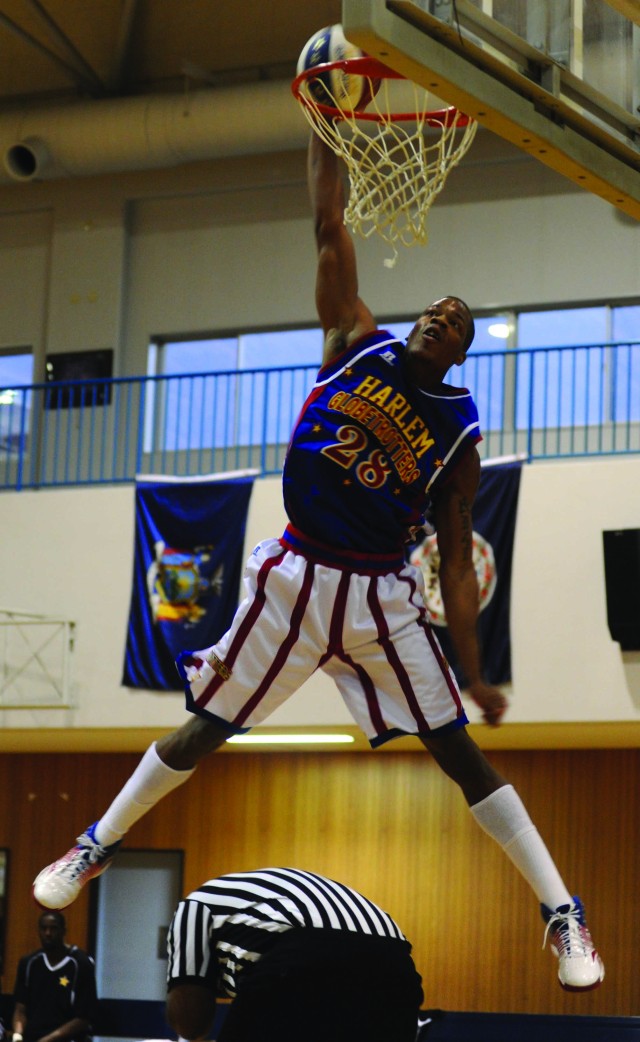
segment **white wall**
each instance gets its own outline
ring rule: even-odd
[[[45,333],[44,326],[46,319],[48,286],[49,254],[52,231],[52,211],[44,211],[9,213],[0,215],[0,347],[32,347],[36,354],[42,353]]]
[[[519,501],[512,583],[512,604],[514,693],[511,718],[532,721],[563,721],[640,720],[640,652],[622,653],[618,644],[612,640],[608,631],[602,540],[603,530],[640,527],[640,458],[618,460],[565,462],[525,466]]]
[[[304,154],[202,163],[179,169],[0,188],[0,345],[33,344],[39,376],[43,375],[45,352],[114,347],[117,376],[145,372],[148,341],[154,335],[221,331],[314,322],[315,251],[306,195]],[[598,198],[567,187],[567,182],[534,163],[493,163],[487,160],[452,174],[452,186],[441,194],[430,215],[430,241],[426,248],[402,251],[392,271],[382,264],[390,250],[372,238],[358,247],[361,293],[377,316],[412,316],[433,298],[454,291],[475,308],[637,298],[640,249],[639,229]]]
[[[518,513],[512,593],[512,631],[514,674],[509,722],[514,724],[640,721],[640,653],[622,654],[607,630],[601,531],[610,528],[638,527],[640,516],[640,458],[535,464],[524,466]],[[6,710],[0,714],[1,728],[169,728],[184,721],[182,695],[136,691],[120,686],[133,566],[134,512],[132,487],[29,492],[0,495],[0,529],[8,535],[0,542],[0,568],[5,606],[63,615],[78,623],[73,670],[76,710]],[[301,725],[345,724],[351,721],[331,681],[319,673],[270,719],[272,724]],[[278,478],[268,478],[255,482],[248,523],[246,555],[260,538],[280,534],[285,524]],[[473,707],[469,708],[471,719],[478,719]]]
[[[636,297],[639,289],[640,241],[637,227],[621,223],[611,207],[590,195],[577,193],[555,197],[494,200],[483,205],[453,204],[434,207],[430,220],[430,242],[426,248],[402,251],[392,271],[382,263],[391,253],[382,242],[370,240],[358,248],[361,295],[378,316],[414,315],[433,299],[452,292],[478,307]],[[254,224],[219,225],[201,200],[203,225],[194,229],[188,220],[188,202],[175,199],[168,214],[160,215],[154,205],[154,223],[145,221],[147,204],[136,206],[136,225],[130,241],[130,288],[126,330],[128,356],[143,361],[150,336],[163,331],[251,328],[317,321],[314,304],[315,253],[310,218],[267,220]],[[171,227],[162,232],[165,219]],[[212,195],[210,209],[217,203]]]

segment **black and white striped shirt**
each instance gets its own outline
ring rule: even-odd
[[[390,916],[371,901],[347,886],[311,872],[289,868],[268,868],[226,875],[210,880],[180,902],[170,927],[168,941],[168,985],[201,978],[219,994],[235,997],[241,973],[272,948],[282,934],[293,929],[315,929],[344,931],[367,936],[406,940],[400,929]]]

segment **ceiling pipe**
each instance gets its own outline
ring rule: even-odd
[[[4,157],[4,164],[6,172],[12,180],[27,182],[41,177],[43,172],[51,165],[51,158],[47,146],[39,138],[29,137],[7,148]]]
[[[4,169],[0,169],[0,183],[88,176],[119,172],[160,168],[201,160],[299,149],[305,146],[308,136],[308,126],[286,80],[226,88],[204,89],[177,95],[155,95],[74,103],[37,109],[26,109],[0,115],[0,151]]]

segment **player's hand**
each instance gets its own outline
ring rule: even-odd
[[[470,686],[469,691],[471,698],[481,709],[484,721],[489,725],[495,727],[499,725],[504,714],[508,707],[508,701],[504,693],[494,686],[478,680]]]

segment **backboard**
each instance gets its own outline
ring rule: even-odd
[[[629,215],[640,220],[640,2],[634,0],[354,0],[343,0],[342,22],[346,37],[360,48],[476,119],[479,123]]]

